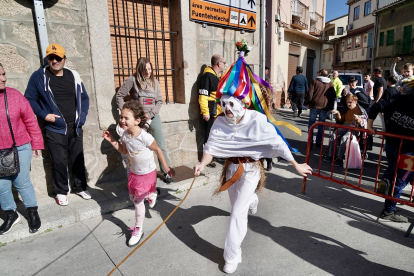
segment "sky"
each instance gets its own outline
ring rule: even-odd
[[[346,14],[348,14],[348,8],[349,6],[345,4],[348,1],[346,0],[327,0],[326,9],[326,22]]]

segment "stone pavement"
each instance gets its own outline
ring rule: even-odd
[[[267,186],[259,195],[258,214],[249,217],[248,232],[242,246],[244,259],[234,275],[413,275],[414,269],[412,257],[414,253],[414,234],[407,238],[402,237],[408,224],[393,223],[375,218],[383,207],[382,199],[316,178],[309,177],[307,193],[301,194],[302,178],[295,174],[291,165],[280,161],[267,176]],[[126,229],[134,224],[134,208],[126,208],[121,210],[81,221],[61,228],[54,228],[46,233],[11,242],[0,248],[0,270],[2,275],[106,275],[133,250],[126,245],[131,233]],[[216,185],[209,183],[192,190],[183,204],[164,226],[115,271],[115,275],[223,275],[223,246],[231,208],[227,194],[211,197]],[[160,200],[154,209],[147,210],[144,225],[144,239],[166,218],[184,196],[184,192],[172,193]],[[402,213],[412,220],[414,216],[412,208],[401,206]]]

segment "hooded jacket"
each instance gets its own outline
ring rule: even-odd
[[[35,114],[39,117],[44,120],[44,125],[47,130],[61,134],[66,135],[67,131],[67,125],[65,120],[59,109],[49,85],[50,79],[45,73],[46,68],[50,65],[47,65],[34,72],[30,78],[25,94],[26,99],[28,100]],[[79,75],[79,73],[73,70],[66,68],[72,72],[75,81],[76,105],[76,116],[75,118],[76,132],[79,136],[79,133],[85,123],[89,108],[89,98]],[[48,114],[54,114],[60,116],[60,118],[55,118],[55,122],[52,123],[45,120],[45,119]]]
[[[310,105],[308,106],[313,109],[332,110],[334,106],[334,102],[336,98],[336,93],[330,79],[326,77],[319,76],[312,80],[309,86],[309,90],[306,94],[306,103]]]
[[[200,80],[199,91],[199,101],[201,113],[202,115],[206,115],[213,114],[216,116],[221,112],[221,108],[216,104],[216,93],[218,86],[220,78],[211,67],[206,67],[204,70],[203,75]]]

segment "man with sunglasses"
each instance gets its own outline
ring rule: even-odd
[[[66,62],[66,53],[63,47],[58,44],[54,43],[47,46],[46,53],[48,65],[41,68],[32,74],[27,87],[25,95],[34,111],[37,116],[44,120],[44,126],[46,130],[46,137],[52,162],[52,175],[54,191],[57,195],[56,200],[58,204],[63,206],[68,205],[67,195],[70,189],[68,178],[68,155],[70,156],[74,187],[74,191],[84,199],[90,199],[91,195],[87,190],[86,176],[84,160],[83,141],[83,132],[82,127],[85,123],[89,107],[89,98],[78,72],[64,67]]]
[[[214,54],[211,59],[211,67],[206,67],[204,71],[200,81],[199,92],[199,102],[202,116],[205,121],[205,130],[204,145],[207,141],[209,136],[210,130],[214,122],[215,117],[221,112],[221,108],[217,106],[216,99],[216,93],[218,85],[220,79],[219,75],[225,70],[226,63],[223,57],[218,54]],[[211,162],[208,166],[213,168],[216,166],[214,162]]]

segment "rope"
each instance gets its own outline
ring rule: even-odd
[[[142,242],[130,253],[115,267],[113,269],[107,276],[111,275],[116,269],[133,254],[134,254],[137,249],[139,248],[157,232],[161,227],[172,215],[180,206],[184,201],[187,197],[189,193],[192,188],[196,178],[196,176],[195,176],[190,187],[187,192],[185,196],[181,201],[175,208],[168,216],[152,233]]]

